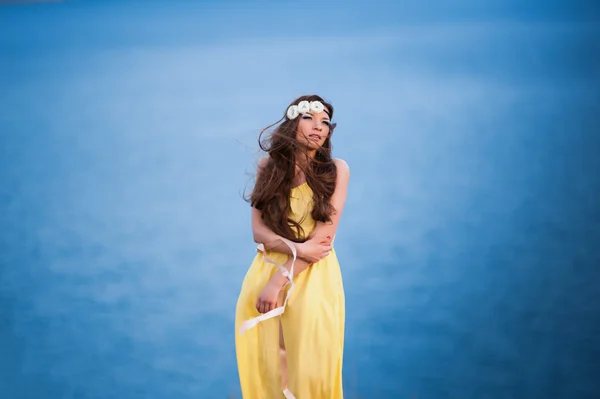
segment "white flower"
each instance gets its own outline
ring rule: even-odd
[[[310,111],[314,113],[319,113],[323,111],[324,111],[324,105],[319,101],[313,101],[311,102],[310,103]]]
[[[298,112],[302,114],[308,113],[310,110],[310,105],[308,101],[304,100],[299,103],[297,107]]]
[[[288,109],[286,114],[289,120],[294,119],[299,115],[298,106],[296,105],[291,105]]]

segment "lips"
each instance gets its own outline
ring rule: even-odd
[[[319,141],[321,140],[321,136],[316,134],[312,134],[308,136],[309,138],[310,139],[314,141]]]

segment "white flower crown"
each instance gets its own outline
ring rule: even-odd
[[[310,102],[305,100],[300,102],[296,105],[291,105],[288,109],[286,113],[287,118],[291,120],[296,118],[300,114],[305,114],[309,112],[318,113],[322,112],[325,108],[323,104],[319,101],[312,101]]]

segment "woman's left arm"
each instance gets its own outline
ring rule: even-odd
[[[350,172],[348,164],[343,159],[334,159],[337,169],[336,186],[330,201],[334,210],[330,222],[317,222],[316,226],[310,238],[311,239],[315,238],[319,240],[330,239],[330,240],[334,238],[339,224],[346,201],[348,185],[350,176]]]
[[[310,240],[316,240],[316,242],[331,241],[334,237],[336,233],[342,214],[345,205],[350,174],[349,166],[343,159],[334,159],[337,169],[337,173],[335,189],[330,200],[331,204],[334,209],[330,222],[317,222],[315,229],[311,235]],[[295,265],[294,272],[294,276],[308,268],[311,264],[302,260],[297,259]],[[291,265],[292,258],[290,257],[285,265],[288,269]],[[284,284],[285,280],[279,280]],[[282,274],[278,272],[275,276]]]

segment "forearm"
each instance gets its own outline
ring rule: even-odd
[[[294,278],[299,274],[309,268],[313,264],[301,258],[297,258],[294,264],[294,271],[293,276]],[[278,286],[282,286],[288,281],[286,277],[284,277],[280,269],[278,270],[273,276],[271,280],[277,284]],[[292,257],[289,257],[285,264],[283,265],[289,272],[293,259]]]
[[[282,237],[276,234],[270,230],[265,227],[253,230],[254,240],[257,244],[263,244],[265,248],[270,251],[278,252],[283,253],[289,255],[293,255],[291,248],[283,242]]]
[[[289,255],[293,255],[292,249],[284,242],[282,237],[278,235],[263,225],[254,229],[253,228],[254,241],[259,244],[263,244],[266,250],[282,253]],[[293,242],[293,244],[296,250],[296,256],[299,258],[305,259],[303,255],[303,243]]]

